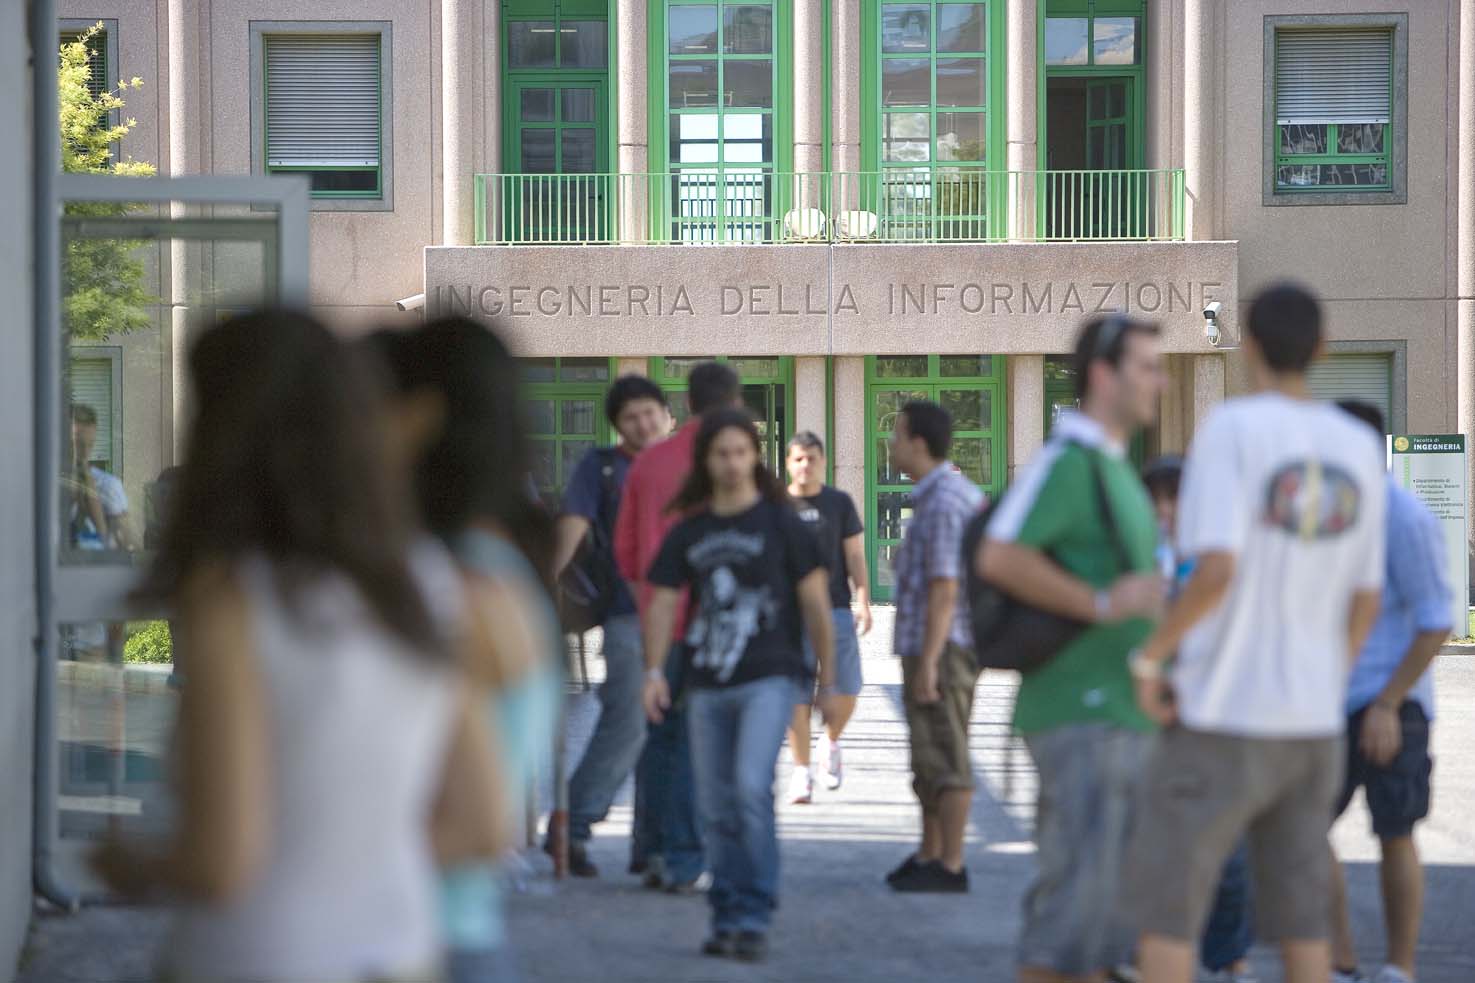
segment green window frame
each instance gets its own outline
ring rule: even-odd
[[[1044,434],[1047,440],[1052,432],[1060,412],[1066,409],[1079,409],[1079,401],[1076,395],[1073,363],[1074,357],[1070,355],[1052,355],[1045,358],[1044,369]],[[1128,447],[1128,458],[1140,469],[1146,463],[1147,432],[1139,429],[1133,436]]]
[[[608,0],[506,0],[500,6],[502,15],[501,52],[504,77],[530,72],[544,72],[554,70],[598,73],[605,78],[613,60],[614,40],[609,25]]]
[[[306,174],[311,182],[311,197],[316,200],[375,200],[385,198],[385,105],[389,95],[385,67],[386,35],[378,30],[272,31],[262,33],[261,78],[261,159],[266,173]],[[342,71],[338,105],[329,110],[323,88],[333,85],[333,71]],[[279,141],[273,140],[273,102],[278,106],[277,122]],[[273,89],[272,77],[275,69],[278,85]]]
[[[790,0],[655,0],[650,17],[650,132],[652,168],[670,182],[669,194],[659,196],[665,213],[655,215],[656,227],[666,226],[673,242],[762,242],[770,238],[775,227],[776,175],[790,170],[792,157],[792,13]]]
[[[874,599],[882,601],[890,600],[894,583],[890,566],[910,513],[911,478],[891,467],[887,442],[901,407],[913,399],[934,400],[950,410],[955,420],[951,458],[983,492],[993,498],[1002,492],[1007,478],[1007,438],[1006,361],[1002,355],[894,355],[866,357],[865,364],[865,475],[867,555]]]
[[[678,426],[684,424],[690,416],[686,398],[687,378],[692,368],[703,362],[714,361],[729,365],[739,375],[744,404],[752,414],[758,426],[765,460],[780,476],[784,477],[784,450],[794,430],[795,408],[795,384],[794,359],[790,356],[659,356],[648,359],[648,376],[666,392],[672,413]]]
[[[1275,33],[1274,73],[1275,95],[1275,191],[1279,194],[1351,191],[1386,191],[1392,188],[1394,29],[1373,29],[1280,30]],[[1370,103],[1350,114],[1368,117],[1360,122],[1345,117],[1332,106],[1349,98],[1347,76],[1379,71],[1385,75],[1384,85],[1363,86],[1360,101]],[[1290,105],[1293,90],[1332,88],[1342,90],[1320,113],[1303,104]],[[1319,62],[1321,80],[1297,79],[1297,61]],[[1298,93],[1298,103],[1317,98],[1316,93]]]
[[[578,358],[519,358],[520,396],[533,455],[533,476],[542,500],[556,509],[577,461],[590,449],[609,445],[613,442],[612,429],[604,415],[604,397],[616,374],[615,359],[606,357]]]
[[[1045,16],[1040,22],[1040,61],[1047,69],[1068,68],[1093,68],[1121,75],[1125,69],[1145,66],[1146,18],[1145,0],[1047,0]],[[1130,53],[1122,50],[1129,45]]]

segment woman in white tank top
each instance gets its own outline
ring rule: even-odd
[[[164,965],[166,976],[185,981],[290,981],[298,983],[436,979],[441,956],[436,905],[437,863],[492,855],[505,844],[509,825],[480,699],[464,687],[452,650],[463,606],[456,569],[441,548],[417,537],[393,449],[381,446],[381,388],[363,357],[307,317],[277,312],[239,318],[204,334],[189,359],[198,409],[160,552],[139,595],[170,609],[184,682],[177,733],[178,830],[172,840],[151,853],[110,843],[96,862],[116,888],[132,894],[161,889],[188,899]]]

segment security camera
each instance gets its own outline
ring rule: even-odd
[[[1222,304],[1217,301],[1206,303],[1202,312],[1205,322],[1205,331],[1208,342],[1217,348],[1221,340],[1221,333],[1218,321],[1219,316],[1222,311]]]

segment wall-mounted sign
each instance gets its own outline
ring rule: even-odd
[[[1467,633],[1469,590],[1468,520],[1466,490],[1466,448],[1464,434],[1442,435],[1395,435],[1389,438],[1390,464],[1394,479],[1424,502],[1439,519],[1442,527],[1449,580],[1454,596],[1453,601],[1454,635],[1459,638]],[[1399,544],[1388,542],[1387,549],[1397,549]]]

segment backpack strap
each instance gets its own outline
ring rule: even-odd
[[[1130,557],[1125,545],[1106,486],[1100,451],[1082,444],[1078,444],[1086,454],[1090,467],[1097,507],[1099,511],[1122,574],[1130,573],[1132,569]]]

